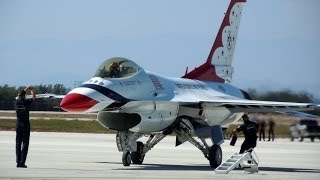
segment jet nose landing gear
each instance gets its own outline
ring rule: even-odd
[[[123,152],[122,157],[122,162],[124,166],[130,166],[132,162],[132,164],[136,164],[140,165],[143,163],[145,155],[150,150],[165,137],[165,135],[161,133],[155,134],[150,134],[148,139],[146,143],[144,145],[144,143],[140,141],[135,141],[144,135],[147,135],[145,134],[139,133],[135,133],[128,131],[122,131],[117,133],[116,137],[118,150],[121,152]]]
[[[137,144],[137,151],[131,153],[131,159],[133,164],[136,164],[141,165],[143,162],[145,155],[143,154],[144,144],[142,142],[138,141]]]
[[[131,155],[130,151],[124,151],[122,157],[122,162],[124,166],[130,166],[131,162]]]
[[[144,146],[144,144],[142,142],[138,141],[137,144],[137,151],[131,151],[133,152],[128,151],[124,151],[122,157],[122,162],[124,166],[130,166],[131,162],[134,164],[142,165],[145,155],[143,150]]]

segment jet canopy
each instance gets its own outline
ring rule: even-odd
[[[123,78],[133,76],[142,70],[142,68],[140,67],[132,61],[124,58],[115,57],[104,61],[99,67],[95,74],[94,73],[94,77],[109,78]]]

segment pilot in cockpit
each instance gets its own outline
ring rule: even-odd
[[[109,77],[114,78],[119,78],[120,76],[120,66],[118,62],[112,62],[112,64],[110,66],[109,70],[110,74],[109,72]]]
[[[109,78],[122,78],[134,76],[136,74],[141,71],[141,68],[131,61],[123,58],[112,58],[105,61],[100,65],[98,69],[94,75],[94,77]]]

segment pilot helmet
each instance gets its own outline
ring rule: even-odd
[[[118,68],[119,67],[119,63],[117,62],[112,62],[112,64],[110,66],[111,69]]]

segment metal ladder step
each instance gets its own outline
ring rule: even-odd
[[[235,163],[229,162],[225,162],[221,165],[224,166],[231,166]]]
[[[239,159],[227,159],[226,163],[227,162],[235,162]]]
[[[238,159],[242,157],[242,154],[238,154],[230,156],[235,159]]]
[[[231,167],[229,166],[220,166],[215,170],[226,170]]]
[[[235,154],[229,157],[228,159],[215,169],[215,173],[220,174],[226,174],[228,173],[239,165],[241,160],[245,158],[248,154],[249,153],[244,153],[246,154]]]

